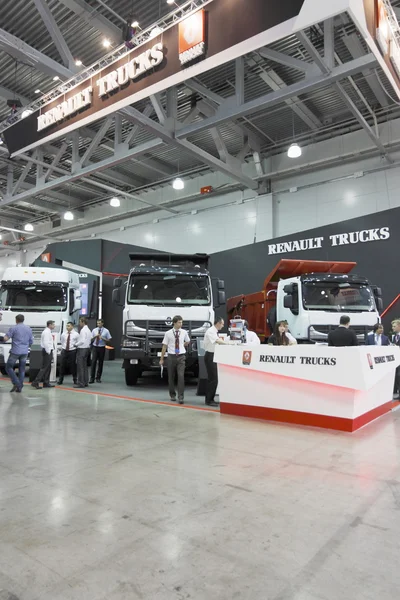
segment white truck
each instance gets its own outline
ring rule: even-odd
[[[203,338],[206,330],[214,321],[214,308],[212,283],[208,269],[209,256],[202,254],[187,255],[179,254],[146,253],[146,254],[129,254],[133,266],[124,287],[122,278],[116,278],[114,282],[113,301],[123,307],[123,331],[121,347],[122,366],[125,371],[125,379],[128,386],[136,385],[138,379],[144,371],[159,370],[159,363],[164,335],[166,331],[172,328],[172,319],[177,313],[183,317],[183,327],[187,330],[192,341],[187,351],[186,368],[197,377],[199,372],[198,353],[199,340]],[[224,282],[217,279],[217,307],[225,303]]]
[[[60,355],[60,336],[66,329],[68,320],[78,324],[81,307],[81,295],[78,274],[64,269],[47,267],[10,267],[5,270],[0,285],[0,309],[2,313],[2,320],[0,324],[0,332],[3,336],[10,327],[15,325],[15,318],[18,313],[25,316],[25,324],[31,327],[35,344],[39,344],[41,334],[48,320],[53,320],[55,324],[55,332],[57,343],[57,354]],[[11,341],[0,344],[0,371],[4,373],[11,346]]]
[[[364,343],[367,335],[379,320],[382,309],[382,293],[380,288],[372,285],[365,277],[351,273],[357,263],[348,262],[282,259],[265,279],[263,289],[259,292],[228,298],[227,306],[229,318],[239,315],[249,323],[249,328],[257,333],[262,341],[269,338],[277,321],[286,320],[291,333],[296,337],[299,343],[326,343],[329,331],[338,327],[341,315],[350,315],[352,329],[356,332],[360,344]]]

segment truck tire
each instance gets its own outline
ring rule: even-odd
[[[129,367],[125,369],[125,381],[127,386],[133,386],[137,384],[138,379],[140,375],[140,368],[136,366],[132,367]]]

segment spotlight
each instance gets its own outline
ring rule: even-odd
[[[118,197],[114,197],[110,199],[110,206],[115,208],[120,207],[120,199]]]
[[[296,143],[293,143],[289,148],[287,154],[288,157],[291,158],[297,158],[301,156],[302,154],[302,150],[300,146]]]
[[[66,211],[64,215],[64,219],[70,221],[74,220],[74,216],[72,212],[70,211]]]
[[[53,81],[59,81],[60,79],[60,77],[58,76],[54,76],[53,79]]]
[[[103,41],[103,45],[105,48],[109,48],[111,45],[111,43],[109,39],[105,38]]]
[[[167,0],[167,4],[171,5],[175,3],[175,0]]]
[[[131,27],[135,28],[139,27],[139,22],[136,20],[131,23]]]
[[[78,67],[82,65],[82,61],[78,59],[75,61],[75,65],[78,66]]]
[[[160,27],[156,26],[157,27],[154,27],[150,33],[150,37],[151,39],[161,34],[162,33],[162,29]]]
[[[30,109],[25,109],[21,114],[21,119],[23,119],[27,117],[31,114],[32,114],[33,111]]]
[[[32,232],[34,229],[33,225],[29,223],[28,223],[24,226],[24,230],[28,232]]]
[[[41,93],[41,90],[39,89],[37,89],[33,92],[36,94],[37,94]]]
[[[179,177],[174,180],[172,185],[174,190],[180,190],[184,189],[184,181]]]

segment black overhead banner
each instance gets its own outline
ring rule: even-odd
[[[103,117],[159,91],[180,83],[188,78],[227,62],[254,48],[242,49],[240,54],[237,45],[270,30],[299,15],[304,0],[286,0],[279,2],[275,0],[213,0],[202,9],[140,46],[130,51],[116,61],[32,114],[5,130],[4,135],[10,154],[15,155]],[[271,38],[261,39],[258,47],[281,37],[280,32],[276,30]]]

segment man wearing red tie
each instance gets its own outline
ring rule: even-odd
[[[96,376],[96,383],[101,383],[101,378],[102,374],[107,342],[112,338],[108,329],[104,327],[104,321],[101,319],[97,319],[97,327],[92,332],[92,353],[91,374],[89,382],[92,385],[95,381]],[[96,371],[96,365],[97,367],[97,374]]]
[[[165,333],[161,354],[160,362],[160,366],[164,366],[164,358],[166,351],[168,355],[168,369],[169,391],[171,401],[176,401],[175,376],[177,372],[177,387],[179,404],[184,404],[184,379],[186,360],[186,348],[190,343],[190,339],[187,331],[182,329],[183,319],[178,315],[173,318],[173,328]]]

